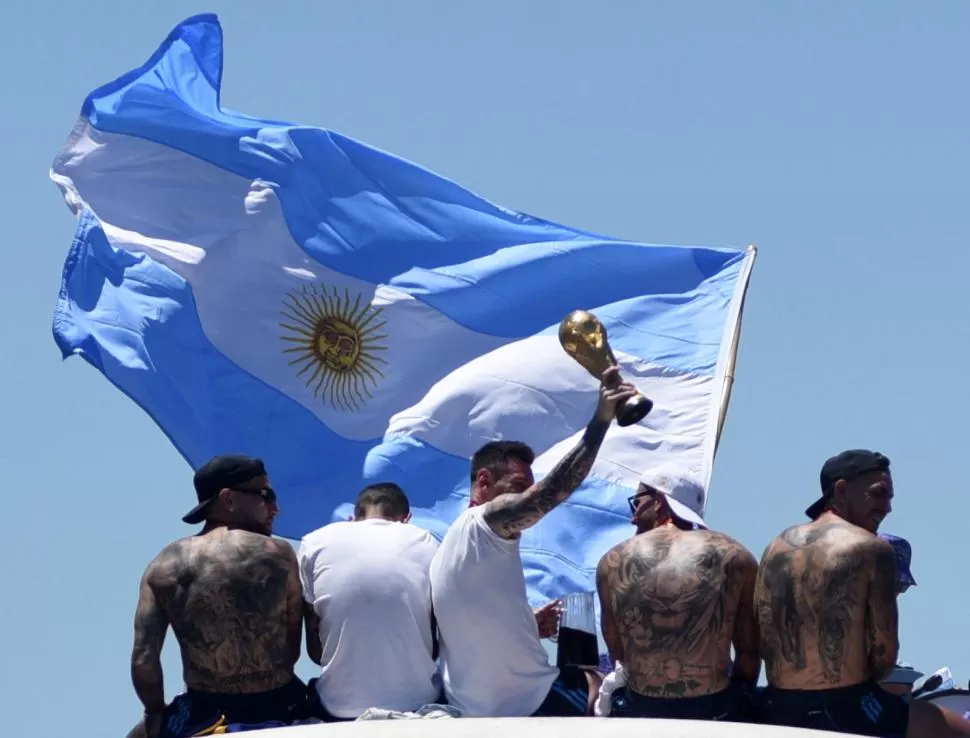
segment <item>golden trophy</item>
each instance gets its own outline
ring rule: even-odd
[[[559,339],[564,350],[568,354],[599,381],[608,367],[616,366],[617,362],[608,342],[606,328],[594,314],[581,310],[576,310],[567,315],[560,324]],[[619,404],[616,409],[617,424],[624,427],[636,424],[650,413],[653,407],[653,402],[642,394],[638,394]]]

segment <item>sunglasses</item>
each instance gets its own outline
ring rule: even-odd
[[[636,514],[639,501],[643,499],[651,496],[651,492],[639,492],[627,498],[627,501],[630,508],[631,514]]]
[[[626,498],[626,502],[630,507],[630,511],[633,515],[637,515],[637,507],[639,507],[641,500],[647,497],[652,497],[658,493],[651,489],[645,489]]]
[[[232,488],[236,491],[245,494],[259,496],[266,504],[275,504],[277,500],[277,494],[271,487],[267,486],[260,489],[256,489]]]

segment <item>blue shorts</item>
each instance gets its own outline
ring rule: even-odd
[[[620,699],[614,699],[610,717],[676,719],[707,721],[754,722],[756,717],[752,692],[751,688],[740,682],[732,682],[728,687],[718,692],[695,697],[675,698],[659,698],[642,695],[628,688]]]
[[[769,686],[764,690],[761,707],[761,722],[775,725],[845,733],[882,738],[905,738],[909,719],[909,704],[906,698],[886,692],[876,682],[868,681],[860,684],[835,689],[814,691],[777,689]]]
[[[223,694],[189,690],[177,696],[164,711],[160,738],[184,738],[217,726],[238,725],[267,727],[282,727],[304,717],[306,701],[306,685],[295,676],[289,683],[268,692]]]
[[[587,715],[589,702],[589,686],[586,669],[575,666],[562,666],[558,677],[553,683],[547,696],[533,716],[538,717],[583,717]]]

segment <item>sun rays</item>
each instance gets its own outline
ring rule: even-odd
[[[361,409],[372,396],[371,391],[384,375],[379,366],[388,364],[379,354],[388,349],[379,343],[388,336],[379,332],[386,322],[379,319],[382,308],[374,308],[359,294],[352,300],[349,290],[345,289],[342,296],[334,286],[313,285],[288,293],[281,313],[285,322],[279,323],[284,332],[281,339],[287,347],[283,351],[294,356],[287,363],[297,369],[297,377],[306,377],[306,386],[316,398],[335,408],[350,412]]]

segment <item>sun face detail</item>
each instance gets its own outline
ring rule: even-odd
[[[341,296],[335,286],[311,285],[287,294],[281,314],[285,322],[280,323],[285,354],[294,354],[288,364],[297,369],[297,377],[306,377],[306,387],[311,389],[315,397],[331,407],[350,412],[361,409],[372,396],[371,391],[384,376],[378,365],[388,365],[379,354],[388,348],[379,342],[387,337],[379,332],[386,322],[378,319],[383,308],[374,308],[368,303],[362,304],[362,294],[357,294],[351,305],[351,295],[346,288]]]

